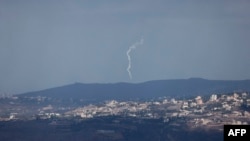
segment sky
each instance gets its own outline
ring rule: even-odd
[[[245,0],[0,0],[0,93],[16,94],[76,83],[110,83],[123,82],[136,83],[161,79],[187,79],[193,77],[216,80],[241,80],[250,79],[250,0]],[[129,60],[130,56],[130,66],[131,78],[128,71]],[[132,48],[128,56],[127,51]]]

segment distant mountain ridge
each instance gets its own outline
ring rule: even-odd
[[[119,83],[97,84],[99,83],[89,84],[77,83],[38,91],[19,94],[16,96],[22,97],[26,96],[27,97],[44,96],[54,98],[67,99],[71,98],[74,99],[97,100],[97,101],[113,99],[118,100],[144,99],[151,98],[167,96],[176,97],[186,96],[205,95],[215,93],[228,93],[236,91],[250,91],[250,80],[209,80],[198,78],[192,78],[188,79],[183,79],[161,80],[156,80],[139,83]]]

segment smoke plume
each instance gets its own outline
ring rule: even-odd
[[[128,60],[128,64],[127,71],[130,79],[132,79],[132,74],[130,70],[131,68],[131,60],[130,53],[131,51],[136,49],[138,47],[136,46],[142,45],[144,41],[143,38],[141,40],[135,43],[131,46],[129,48],[126,53],[127,55]]]

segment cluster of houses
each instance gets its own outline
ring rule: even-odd
[[[224,94],[216,95],[218,94],[213,94],[206,100],[200,96],[190,99],[181,100],[171,99],[164,98],[160,100],[148,101],[141,102],[135,101],[123,101],[119,102],[114,100],[108,101],[102,104],[96,105],[91,104],[86,106],[75,109],[66,113],[68,115],[78,116],[82,118],[91,118],[101,116],[117,115],[122,116],[129,116],[141,118],[162,118],[166,122],[173,118],[185,118],[190,125],[195,126],[209,125],[212,126],[219,126],[225,124],[250,124],[250,97],[248,93],[234,93],[222,95]]]
[[[59,109],[57,109],[51,105],[47,105],[42,107],[38,109],[38,113],[34,115],[28,119],[37,119],[64,118],[72,118],[77,117],[83,119],[105,116],[126,116],[139,118],[150,119],[163,119],[163,122],[167,122],[173,119],[180,118],[185,119],[188,124],[195,127],[204,125],[209,126],[220,126],[226,124],[250,124],[250,97],[249,93],[243,92],[242,93],[222,94],[213,94],[209,96],[205,97],[199,96],[193,98],[187,99],[161,98],[156,100],[144,101],[122,101],[110,100],[103,103],[85,105],[85,106],[72,109],[64,109],[65,112],[55,112]],[[18,119],[17,116],[21,113],[14,112],[9,114],[9,117],[1,118],[0,116],[0,120],[14,120]],[[44,99],[40,98],[39,100],[41,101]]]

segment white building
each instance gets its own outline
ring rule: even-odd
[[[184,101],[182,107],[184,109],[189,107],[188,104],[188,102]]]
[[[217,95],[216,94],[212,94],[210,98],[210,101],[216,101],[217,99]]]
[[[203,102],[201,96],[197,96],[195,99],[197,104],[199,105],[203,104]]]

